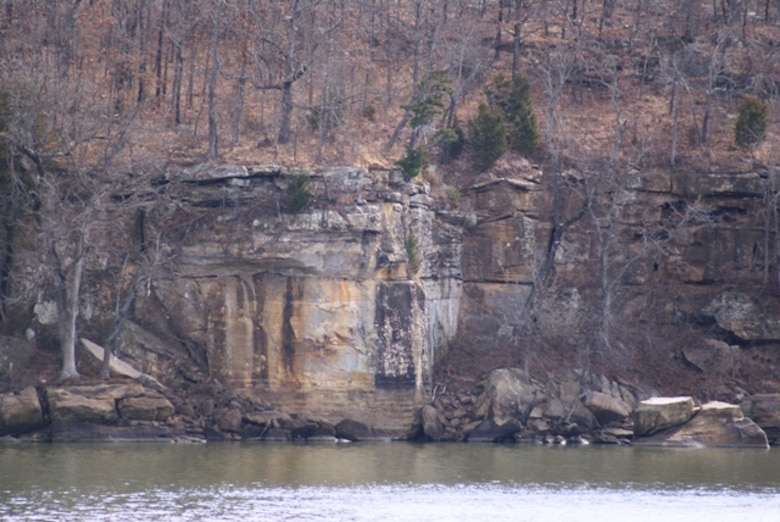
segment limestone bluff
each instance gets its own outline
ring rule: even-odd
[[[608,379],[591,374],[577,382],[570,370],[583,376],[583,337],[589,318],[603,314],[603,272],[599,268],[599,227],[583,218],[563,233],[554,258],[555,290],[528,318],[526,304],[539,282],[538,268],[552,236],[552,198],[541,171],[524,159],[508,155],[489,174],[463,187],[458,204],[437,198],[425,181],[406,182],[393,170],[338,166],[310,172],[312,200],[300,213],[283,212],[289,177],[302,171],[285,167],[200,164],[161,166],[153,182],[165,195],[143,209],[112,208],[116,226],[95,240],[96,250],[121,245],[146,251],[153,263],[135,268],[143,285],[117,345],[118,356],[175,388],[214,382],[218,388],[249,391],[270,405],[331,422],[352,418],[380,432],[405,435],[417,410],[463,379],[476,387],[481,373],[500,366],[533,366],[556,348],[569,361],[556,378],[537,374],[534,397],[519,414],[520,427],[572,419],[570,408],[587,388],[629,402],[655,393],[659,375],[640,358],[625,357],[635,346],[592,357],[617,360]],[[766,234],[755,218],[763,209],[760,197],[768,180],[766,172],[751,170],[737,173],[633,172],[615,222],[609,261],[612,321],[632,327],[638,345],[655,333],[666,336],[670,346],[693,328],[700,343],[690,341],[680,351],[663,346],[658,352],[680,358],[673,364],[724,382],[723,398],[737,403],[750,394],[733,377],[737,368],[749,375],[756,356],[776,375],[778,331],[772,310],[778,300],[771,294],[745,291],[762,285],[759,248]],[[110,332],[117,282],[121,258],[96,255],[87,268],[79,325],[82,337],[100,341]],[[480,394],[468,393],[448,398],[450,439],[459,437],[476,418],[461,411]],[[42,292],[26,325],[40,341],[51,337],[50,304]],[[206,399],[184,413],[217,419],[214,400]],[[713,218],[706,221],[674,222],[687,205]],[[663,243],[663,250],[641,250],[649,237]],[[772,391],[770,382],[754,382],[758,392]],[[696,376],[685,390],[661,390],[670,393],[689,392],[696,386]],[[586,427],[595,416],[579,407]],[[538,338],[524,327],[529,320],[537,326]],[[686,227],[685,234],[670,236],[675,227]],[[576,183],[577,171],[563,174]]]
[[[167,379],[216,380],[229,387],[257,390],[293,411],[309,411],[327,418],[348,417],[396,433],[409,424],[415,406],[424,402],[431,392],[434,360],[442,355],[456,333],[462,290],[460,227],[437,220],[426,185],[406,183],[393,171],[368,172],[358,168],[331,168],[311,173],[313,200],[305,211],[295,214],[281,212],[288,175],[299,172],[275,166],[257,167],[200,165],[192,167],[168,167],[163,182],[175,187],[174,204],[159,205],[152,211],[123,217],[129,238],[151,238],[158,263],[119,341],[118,355],[143,371]],[[90,314],[101,307],[87,298],[82,304],[83,321],[94,326],[106,319]],[[421,258],[415,274],[410,271],[406,242],[413,235]],[[111,281],[91,280],[110,292]],[[39,302],[39,311],[51,305]],[[81,330],[89,338],[90,327]]]
[[[207,167],[173,173],[191,182],[192,198],[200,204],[217,203],[210,218],[190,228],[185,239],[173,247],[178,276],[160,280],[156,292],[165,311],[181,331],[192,332],[191,339],[205,351],[209,375],[231,386],[260,388],[272,394],[283,394],[289,407],[331,416],[337,412],[381,428],[396,428],[408,420],[410,410],[430,393],[434,360],[456,334],[462,284],[460,269],[459,229],[437,220],[424,186],[401,183],[391,171],[370,174],[359,168],[331,168],[312,176],[313,205],[300,214],[284,214],[277,211],[285,177],[280,170],[239,168],[223,170],[217,177]],[[417,240],[422,263],[416,275],[409,270],[405,239],[413,234]],[[220,206],[220,198],[237,202],[233,208]],[[270,216],[256,209],[272,209]]]

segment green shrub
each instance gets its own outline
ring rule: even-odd
[[[743,97],[738,106],[738,115],[735,127],[735,139],[738,146],[746,148],[759,143],[764,140],[766,133],[768,110],[767,104],[763,101],[756,97],[747,95]]]
[[[440,145],[440,156],[439,160],[441,164],[445,164],[459,156],[465,145],[465,135],[456,117],[453,126],[438,130],[434,136],[434,141]]]
[[[423,146],[413,148],[408,146],[406,146],[406,155],[395,163],[401,170],[405,181],[409,181],[420,174],[421,170],[428,165],[428,154],[426,148]]]
[[[448,202],[451,207],[457,209],[460,207],[461,197],[461,192],[455,187],[449,186],[445,188],[445,193]]]
[[[490,104],[498,107],[503,115],[508,147],[512,150],[524,154],[532,153],[537,147],[539,134],[537,122],[530,98],[530,87],[528,82],[525,78],[518,76],[508,80],[500,75],[493,80],[492,84],[485,88],[485,92]]]
[[[303,174],[290,175],[287,193],[287,210],[291,213],[297,213],[303,210],[308,204],[311,198],[310,185],[311,178],[309,174]]]
[[[501,110],[497,106],[481,103],[478,109],[478,115],[468,123],[470,141],[473,149],[473,164],[481,172],[489,169],[506,150],[507,146],[505,129]]]

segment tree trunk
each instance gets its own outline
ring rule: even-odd
[[[6,307],[10,283],[11,268],[13,263],[13,246],[16,227],[15,223],[18,217],[18,212],[19,206],[13,194],[6,201],[0,217],[2,222],[3,241],[0,241],[0,270],[0,332],[3,332],[7,326]]]
[[[290,141],[291,129],[291,117],[293,108],[292,81],[284,81],[281,86],[281,115],[279,131],[277,140],[279,144],[285,144]]]
[[[138,19],[137,23],[139,64],[138,69],[138,88],[136,102],[139,103],[143,101],[145,96],[145,77],[147,69],[146,56],[146,39],[144,23],[144,10],[146,2],[145,0],[140,2],[137,15]]]
[[[390,151],[394,147],[395,143],[398,139],[403,128],[407,125],[411,118],[411,113],[408,109],[397,126],[388,142],[385,146],[385,151]]]
[[[500,58],[500,54],[502,42],[503,11],[503,7],[499,1],[497,24],[497,27],[494,45],[495,49],[494,59],[497,60]]]
[[[183,56],[182,47],[180,42],[176,42],[175,46],[174,67],[174,74],[172,90],[172,108],[174,115],[174,121],[177,126],[181,123],[181,95],[183,80]]]
[[[192,109],[194,105],[194,80],[195,72],[196,50],[197,47],[194,40],[190,40],[190,46],[188,74],[188,80],[186,96],[186,109]]]
[[[75,350],[76,346],[76,324],[79,310],[78,308],[84,261],[84,247],[85,239],[83,233],[80,232],[70,276],[69,278],[67,268],[61,266],[61,272],[65,280],[61,290],[62,294],[59,316],[59,332],[63,363],[60,379],[65,381],[79,376],[76,364]]]
[[[519,72],[520,61],[521,41],[521,29],[522,25],[520,21],[516,20],[514,26],[513,44],[512,67],[512,77],[515,78],[518,76]]]
[[[216,12],[212,15],[213,31],[213,36],[210,54],[211,67],[208,82],[208,146],[207,159],[212,160],[218,158],[218,140],[216,110],[216,86],[219,68],[218,51],[219,38],[220,34],[221,2],[217,4]]]
[[[157,47],[155,57],[155,70],[157,83],[155,91],[155,97],[158,98],[165,93],[164,92],[162,77],[162,65],[163,43],[163,39],[166,19],[169,0],[163,0],[161,11],[159,28],[157,38]]]
[[[231,121],[231,132],[230,147],[235,147],[239,139],[241,127],[241,121],[244,109],[244,89],[246,81],[246,76],[247,56],[245,53],[241,61],[241,65],[238,79],[237,79],[233,89],[233,95],[231,101],[230,113]]]

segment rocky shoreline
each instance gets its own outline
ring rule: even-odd
[[[273,406],[244,390],[235,390],[216,383],[185,385],[175,393],[155,381],[120,379],[108,381],[87,381],[64,385],[42,385],[0,395],[0,440],[7,442],[76,442],[149,441],[198,442],[229,440],[302,441],[341,442],[375,440],[401,440],[451,442],[526,442],[546,444],[623,444],[686,447],[741,447],[766,448],[780,441],[780,393],[746,396],[738,405],[716,401],[700,404],[691,397],[642,397],[648,392],[597,376],[584,385],[575,378],[538,380],[513,367],[491,371],[471,392],[443,393],[419,408],[406,433],[383,432],[351,418],[324,418],[302,412],[293,413]]]

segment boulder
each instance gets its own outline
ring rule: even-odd
[[[635,444],[641,445],[693,447],[720,447],[769,448],[768,440],[765,432],[754,422],[744,416],[741,408],[736,405],[715,401],[703,405],[700,410],[689,422],[656,434],[646,438],[635,440]]]
[[[718,375],[728,375],[730,371],[734,366],[734,363],[738,356],[739,348],[735,346],[730,346],[725,342],[712,339],[704,340],[704,345],[693,345],[683,348],[682,353],[687,362],[704,373]]]
[[[441,440],[444,436],[445,432],[444,427],[439,419],[438,412],[434,406],[430,405],[424,405],[420,411],[422,423],[422,429],[425,436],[435,441]]]
[[[536,384],[532,383],[526,374],[522,370],[514,368],[501,368],[493,371],[487,376],[483,384],[484,390],[478,401],[477,417],[488,418],[507,418],[514,417],[520,420],[525,420],[535,405],[545,398],[541,390]]]
[[[590,391],[586,394],[584,405],[591,410],[598,421],[602,426],[612,422],[621,421],[627,418],[631,413],[631,408],[624,400],[596,391]]]
[[[540,414],[544,417],[552,419],[559,419],[563,418],[566,414],[566,410],[563,403],[561,399],[555,398],[550,398],[543,404],[541,410]]]
[[[231,408],[221,413],[217,418],[217,425],[218,429],[224,432],[237,432],[240,430],[243,416],[241,411],[235,408]]]
[[[747,341],[760,340],[780,340],[780,320],[772,310],[765,310],[761,303],[748,294],[737,291],[726,291],[718,296],[704,309],[704,313],[712,316],[720,327],[733,333],[740,338]]]
[[[579,433],[584,433],[594,430],[599,424],[593,412],[583,404],[580,400],[577,399],[567,414],[568,423],[576,426],[575,432]]]
[[[34,387],[30,386],[17,393],[4,394],[0,395],[0,434],[20,435],[42,427],[44,423],[42,408],[36,391]]]
[[[770,445],[776,444],[780,438],[780,393],[773,394],[757,394],[746,398],[740,405],[745,416],[749,418],[755,422],[765,431]]]
[[[148,396],[159,396],[156,391],[148,390],[138,383],[122,384],[104,383],[106,384],[47,388],[46,393],[50,414],[53,422],[82,422],[104,424],[111,424],[116,422],[119,418],[117,403],[128,398]]]
[[[277,420],[281,428],[288,430],[291,440],[296,441],[301,441],[306,440],[310,437],[315,436],[318,431],[320,425],[317,421],[307,418],[294,416],[290,416],[286,418]]]
[[[499,442],[514,439],[514,435],[522,431],[523,426],[518,420],[513,418],[497,419],[493,418],[482,421],[478,426],[468,433],[467,438],[468,442]]]
[[[315,429],[307,438],[308,441],[328,442],[337,442],[336,431],[335,427],[331,424],[323,421],[319,421]]]
[[[131,397],[121,399],[117,402],[117,406],[119,414],[122,419],[133,420],[164,421],[168,419],[174,412],[174,406],[168,399],[160,395],[155,396]]]
[[[352,419],[344,419],[335,425],[336,435],[339,438],[354,441],[364,440],[371,437],[371,429],[362,423]]]
[[[89,396],[63,388],[46,390],[52,422],[82,422],[102,424],[114,423],[119,419],[114,398],[105,396]]]
[[[696,410],[693,398],[688,396],[680,397],[656,397],[642,401],[633,412],[634,430],[635,437],[643,437],[682,424],[691,419]]]

